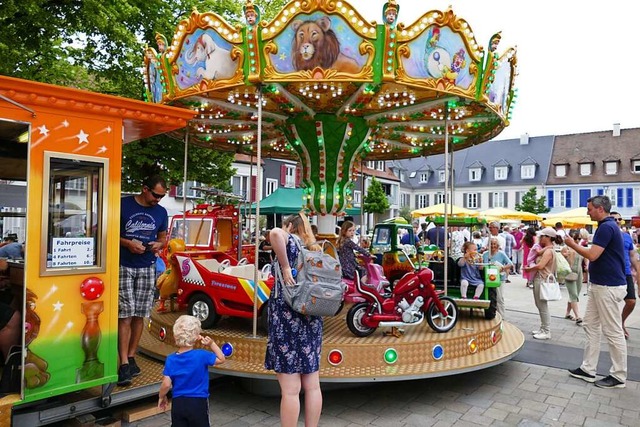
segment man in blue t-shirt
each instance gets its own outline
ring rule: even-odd
[[[625,262],[625,271],[627,286],[627,293],[624,299],[626,301],[622,311],[622,321],[623,331],[626,339],[628,339],[629,335],[625,325],[626,320],[633,311],[635,307],[636,301],[635,283],[632,273],[632,268],[636,273],[640,273],[640,262],[638,261],[637,254],[633,240],[630,234],[622,229],[624,222],[620,214],[621,213],[611,211],[611,215],[621,229],[623,239]]]
[[[627,375],[627,351],[619,305],[627,293],[625,270],[623,238],[615,220],[610,216],[611,202],[607,196],[599,195],[588,199],[587,212],[591,219],[599,222],[591,246],[587,248],[581,246],[569,236],[565,237],[565,244],[589,260],[589,276],[591,283],[588,293],[588,300],[584,322],[586,341],[582,363],[580,367],[569,371],[571,376],[592,383],[601,388],[624,388]],[[610,375],[596,381],[595,375],[600,351],[601,334],[607,338],[612,365]]]
[[[118,327],[118,350],[120,362],[118,373],[118,385],[129,385],[133,377],[140,374],[140,369],[134,359],[142,332],[144,318],[149,316],[153,301],[156,273],[156,256],[166,245],[168,218],[166,209],[158,204],[166,194],[167,188],[165,180],[158,176],[151,176],[144,181],[141,193],[134,196],[128,196],[121,199],[119,298]]]

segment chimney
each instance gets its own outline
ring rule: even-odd
[[[525,133],[520,136],[520,145],[528,145],[529,141],[529,134],[527,133]]]
[[[613,126],[613,137],[619,137],[620,135],[620,123],[614,123]]]

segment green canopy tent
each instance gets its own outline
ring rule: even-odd
[[[260,201],[260,215],[273,215],[277,214],[288,215],[298,213],[302,209],[303,203],[303,188],[292,188],[280,187],[268,196]],[[346,215],[350,215],[355,216],[360,214],[360,210],[356,208],[346,208]],[[254,202],[251,206],[250,212],[254,214],[256,209],[256,205]]]

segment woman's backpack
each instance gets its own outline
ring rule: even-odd
[[[294,237],[299,252],[295,267],[297,271],[295,278],[297,283],[293,286],[284,285],[280,266],[276,266],[276,278],[280,282],[284,300],[293,310],[304,315],[323,316],[334,316],[339,312],[342,306],[346,287],[342,280],[342,272],[339,260],[326,253],[324,249],[325,244],[333,246],[333,252],[337,254],[334,245],[324,240],[321,251],[312,251],[302,246],[296,237]]]

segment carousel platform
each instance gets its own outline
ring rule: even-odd
[[[522,332],[516,327],[502,320],[499,314],[492,320],[485,320],[480,311],[460,310],[458,322],[452,331],[443,334],[434,332],[426,323],[406,328],[401,336],[383,335],[387,328],[380,328],[372,335],[364,338],[356,337],[348,330],[345,318],[347,309],[343,309],[339,315],[325,320],[320,375],[321,383],[349,383],[408,380],[451,375],[483,369],[502,363],[512,358],[522,349],[525,340]],[[214,328],[203,331],[221,346],[228,342],[234,351],[224,364],[211,368],[212,373],[258,379],[275,379],[275,374],[263,368],[267,334],[259,331],[256,336],[252,336],[252,323],[250,319],[224,318]],[[139,348],[143,354],[161,360],[177,348],[173,345],[172,324],[182,312],[158,313],[154,310],[148,321]]]

